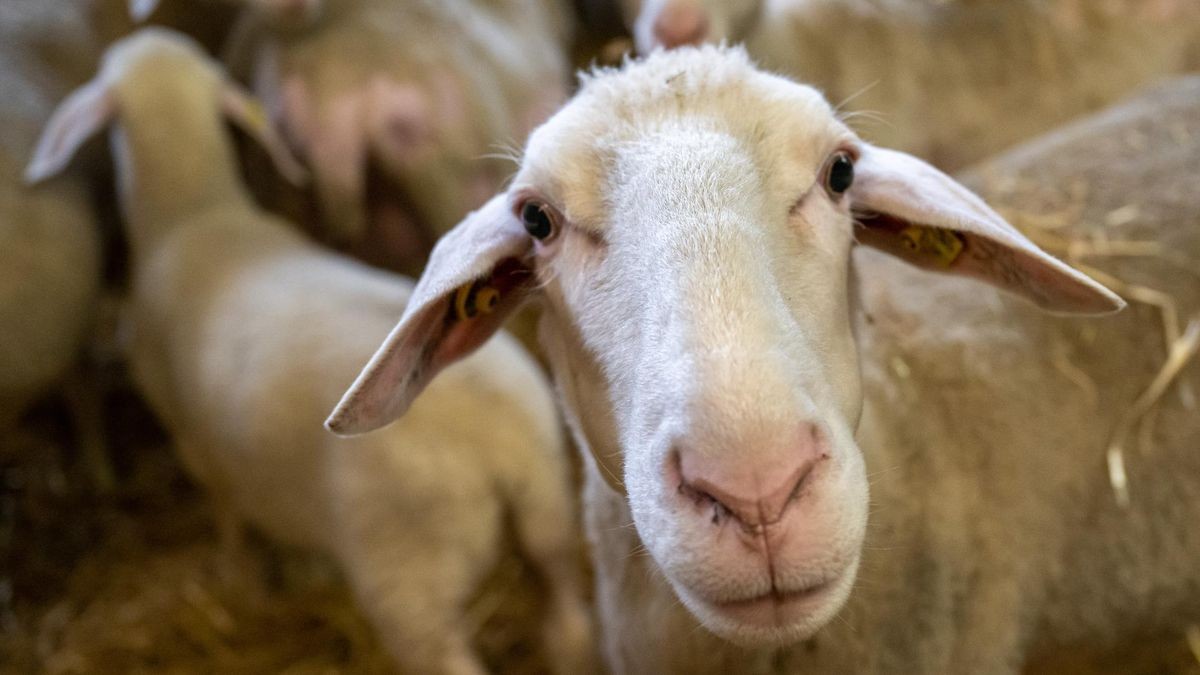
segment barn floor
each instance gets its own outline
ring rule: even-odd
[[[109,437],[114,448],[117,489],[97,497],[79,458],[66,453],[68,417],[54,404],[33,412],[23,433],[0,453],[0,654],[0,673],[210,673],[247,674],[388,673],[389,662],[330,564],[299,552],[282,552],[253,539],[233,561],[219,550],[204,495],[190,482],[170,452],[165,436],[134,396],[122,390],[106,401]],[[536,622],[539,612],[537,579],[514,552],[508,552],[468,611],[469,620],[478,627],[476,644],[493,671],[525,675],[545,672],[539,652]]]

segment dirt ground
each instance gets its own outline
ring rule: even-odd
[[[282,551],[252,538],[232,568],[218,548],[214,528],[202,493],[190,482],[171,453],[165,435],[134,395],[123,387],[108,395],[105,409],[118,487],[104,496],[91,489],[91,475],[72,448],[67,415],[60,405],[48,404],[33,412],[18,439],[6,439],[0,464],[0,673],[207,673],[368,674],[392,672],[390,664],[330,563],[307,554]],[[539,651],[536,622],[540,610],[537,580],[519,557],[509,551],[468,611],[468,620],[478,626],[476,643],[492,671],[522,675],[546,672]]]

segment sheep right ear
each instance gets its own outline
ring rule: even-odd
[[[51,117],[35,149],[32,159],[25,172],[25,180],[31,184],[40,182],[62,171],[83,144],[110,123],[114,116],[116,108],[115,100],[106,83],[98,79],[83,86],[68,96]]]
[[[1122,309],[1124,301],[1108,289],[1041,250],[969,190],[930,165],[910,155],[864,144],[849,194],[857,217],[856,234],[859,242],[894,255],[924,269],[970,277],[1023,297],[1051,312],[1082,314],[1104,314]]]
[[[512,210],[507,195],[501,194],[467,217],[438,242],[400,320],[326,421],[327,429],[344,437],[371,431],[392,422],[406,412],[415,398],[443,368],[470,354],[492,336],[529,295],[535,283],[535,274],[527,259],[533,242]]]
[[[309,178],[308,172],[295,157],[279,133],[272,124],[267,113],[260,102],[232,81],[227,81],[222,84],[221,99],[221,108],[225,115],[266,150],[280,174],[295,186],[304,186]]]
[[[159,0],[130,0],[129,5],[129,10],[131,18],[136,22],[142,22],[148,19],[158,7]]]

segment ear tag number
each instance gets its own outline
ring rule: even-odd
[[[949,267],[960,255],[964,248],[964,241],[961,235],[948,229],[911,225],[899,231],[900,241],[905,248],[921,256],[935,260],[942,267]]]
[[[500,300],[500,291],[483,280],[479,280],[460,287],[456,292],[454,304],[455,316],[460,321],[469,320],[481,314],[491,314]]]

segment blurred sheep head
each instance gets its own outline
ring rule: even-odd
[[[171,91],[179,99],[187,101],[188,119],[175,119],[176,129],[208,129],[204,122],[216,111],[261,145],[282,175],[296,186],[307,183],[308,174],[273,127],[259,102],[230,78],[224,69],[195,41],[174,31],[154,27],[142,29],[108,46],[99,73],[64,99],[48,122],[24,175],[29,183],[39,183],[61,172],[89,139],[111,128],[118,173],[119,194],[127,215],[131,210],[130,187],[136,185],[143,192],[158,190],[168,195],[180,188],[171,181],[176,176],[161,176],[148,171],[136,176],[133,146],[158,148],[162,154],[171,156],[179,172],[192,176],[190,187],[202,186],[217,170],[203,152],[176,152],[173,140],[159,130],[124,124],[125,118],[152,117],[174,119],[163,114],[161,91]]]
[[[647,54],[657,48],[671,49],[680,46],[722,42],[736,43],[744,40],[762,12],[763,0],[621,0],[621,11],[626,24],[634,38],[638,54]]]

